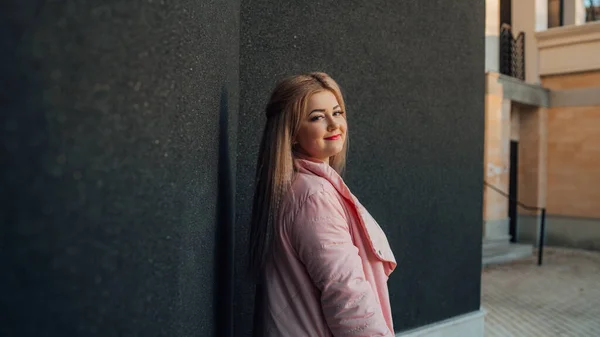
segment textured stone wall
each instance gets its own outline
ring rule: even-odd
[[[0,234],[2,336],[211,336],[216,332],[214,296],[218,289],[214,257],[218,249],[217,214],[219,119],[225,110],[234,131],[237,113],[239,8],[235,2],[104,1],[100,2],[11,0],[0,12],[2,42],[0,70],[1,93],[2,223]],[[236,135],[230,132],[232,145]]]

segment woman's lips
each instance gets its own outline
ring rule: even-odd
[[[327,140],[337,140],[341,138],[341,135],[339,134],[337,135],[336,135],[329,137],[323,139]]]

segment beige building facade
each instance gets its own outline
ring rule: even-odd
[[[486,0],[486,78],[483,213],[483,253],[484,263],[500,262],[532,253],[532,243],[536,243],[539,231],[539,211],[528,210],[508,200],[513,199],[525,205],[546,209],[546,244],[600,250],[600,22],[586,22],[586,9],[583,0],[563,0],[560,20],[556,20],[556,3],[546,0]],[[507,31],[501,31],[501,27],[510,27],[509,33],[519,42],[512,46],[519,49],[506,52]]]

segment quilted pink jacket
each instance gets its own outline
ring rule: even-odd
[[[339,175],[328,164],[302,159],[294,159],[298,170],[290,192],[285,199],[275,236],[272,257],[267,264],[265,275],[265,303],[262,314],[264,337],[278,337],[383,336],[394,336],[387,284],[388,277],[395,267],[396,262],[384,232],[366,210],[351,193]]]

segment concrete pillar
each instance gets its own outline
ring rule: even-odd
[[[525,62],[526,74],[525,79],[527,83],[540,84],[539,67],[539,55],[535,33],[537,31],[542,31],[548,28],[548,0],[512,0],[512,22],[513,34],[517,35],[520,31],[525,33]]]
[[[519,164],[518,177],[518,197],[520,201],[529,206],[546,207],[547,173],[547,108],[540,107],[522,106],[519,111],[519,156],[518,160]],[[539,227],[539,212],[525,210],[519,207],[519,236],[525,239],[532,238],[536,243]]]
[[[519,174],[519,191],[520,195],[519,199],[524,203],[532,206],[545,207],[546,203],[546,179],[547,145],[547,108],[541,107],[523,107],[520,111],[520,129],[519,136],[520,142],[519,161],[520,165]]]
[[[564,0],[563,15],[563,26],[572,25],[580,25],[585,23],[586,16],[585,5],[585,0]]]
[[[502,85],[497,82],[497,77],[490,74],[487,78],[488,90],[485,100],[485,125],[484,148],[484,177],[487,182],[502,191],[508,194],[509,186],[509,173],[511,126],[510,114],[511,110],[511,101],[503,97]],[[503,240],[508,242],[508,226],[509,222],[508,215],[508,198],[488,186],[484,188],[484,207],[483,211],[484,221],[484,238],[490,240]]]
[[[499,46],[500,24],[500,0],[486,0],[485,35],[485,72],[499,72]]]

